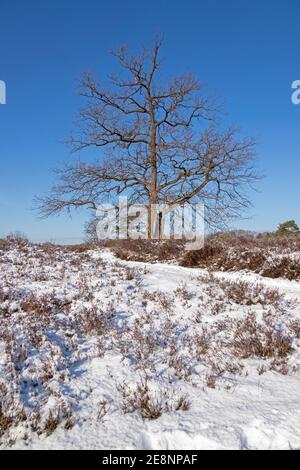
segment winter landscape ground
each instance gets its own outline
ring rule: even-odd
[[[200,463],[200,450],[300,450],[300,278],[299,157],[300,79],[294,44],[299,43],[300,1],[178,0],[126,1],[0,0],[0,450],[32,460],[32,452],[9,452],[13,450],[87,450],[84,466],[92,454],[96,465],[116,464],[128,466]],[[261,452],[234,452],[248,460]],[[289,456],[298,454],[284,451],[284,466]]]
[[[300,284],[297,279],[271,278],[246,270],[225,272],[179,266],[175,261],[150,263],[120,260],[107,248],[81,246],[65,247],[48,244],[33,244],[21,239],[7,239],[0,242],[0,447],[17,449],[300,449],[300,400],[299,396],[300,322],[299,312]],[[299,254],[289,253],[294,260]]]

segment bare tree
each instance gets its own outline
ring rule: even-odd
[[[257,179],[253,166],[254,140],[239,138],[236,129],[227,129],[217,124],[216,110],[204,93],[202,85],[189,73],[172,79],[165,85],[160,84],[160,69],[159,54],[162,42],[158,39],[150,51],[144,50],[139,55],[130,56],[124,47],[114,54],[120,65],[120,73],[110,77],[111,85],[107,90],[90,74],[85,75],[80,84],[80,95],[86,99],[86,105],[79,115],[77,132],[70,139],[72,150],[79,151],[89,147],[103,149],[100,158],[89,164],[81,160],[67,165],[58,171],[60,183],[53,188],[49,196],[38,200],[41,216],[48,216],[62,211],[85,206],[94,210],[104,201],[115,201],[119,195],[126,194],[130,204],[138,203],[149,204],[165,203],[174,207],[187,202],[202,202],[206,207],[207,222],[217,225],[240,214],[249,204],[246,188]],[[151,212],[149,211],[149,227],[151,231]]]

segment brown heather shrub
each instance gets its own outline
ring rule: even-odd
[[[5,251],[9,249],[10,249],[10,244],[8,240],[6,239],[0,239],[0,251]]]
[[[50,304],[49,303],[49,298],[46,296],[40,298],[36,297],[33,293],[30,293],[25,299],[21,301],[20,306],[23,311],[29,314],[34,316],[43,318],[45,319],[50,316],[52,312],[52,308]]]
[[[17,399],[11,395],[6,402],[6,404],[1,403],[2,399],[0,399],[0,437],[6,434],[7,431],[14,426],[16,426],[20,423],[26,421],[27,417],[23,408],[18,407]],[[0,386],[0,388],[0,394],[2,391]],[[0,444],[2,444],[1,440]]]
[[[203,248],[196,251],[187,251],[183,257],[180,264],[187,267],[195,267],[217,269],[221,269],[226,271],[248,269],[252,271],[257,271],[262,266],[266,259],[266,254],[260,250],[257,242],[258,238],[233,235],[221,234],[207,237]]]
[[[18,232],[11,233],[7,235],[6,240],[10,246],[11,249],[14,246],[20,248],[24,248],[24,247],[29,245],[30,243],[27,237],[24,233],[17,231]]]
[[[128,280],[133,280],[135,278],[136,274],[136,270],[133,268],[129,268],[131,267],[126,266],[125,271],[125,279]]]
[[[231,280],[220,280],[219,284],[227,298],[237,304],[246,305],[254,305],[258,304],[265,305],[269,305],[278,304],[279,301],[283,299],[284,295],[280,293],[278,289],[269,288],[261,283],[252,284],[246,281],[240,280],[235,281]]]
[[[196,359],[199,361],[206,355],[209,349],[211,340],[211,334],[208,332],[207,328],[202,327],[202,330],[196,333],[193,337],[193,347],[195,347]]]
[[[64,425],[64,428],[67,430],[71,430],[75,425],[75,420],[74,418],[70,418],[68,419],[67,419]]]
[[[174,260],[178,259],[181,255],[183,251],[184,244],[182,241],[172,240],[142,240],[144,239],[134,240],[129,239],[125,240],[112,240],[105,242],[104,246],[111,248],[115,255],[122,260],[127,260],[145,262],[152,262]]]
[[[205,246],[201,250],[184,252],[179,260],[180,266],[206,268],[214,270],[232,271],[247,270],[255,272],[267,277],[271,277],[276,278],[281,277],[289,279],[300,280],[300,236],[284,237],[246,234],[226,233],[222,233],[206,237]],[[295,253],[298,257],[293,256]]]
[[[103,419],[108,412],[110,408],[110,406],[109,402],[105,399],[101,401],[100,400],[99,406],[98,417],[97,415],[98,420],[103,420]]]
[[[79,328],[83,335],[92,336],[96,335],[100,336],[105,334],[109,328],[113,313],[108,311],[106,312],[103,311],[95,304],[88,307],[83,306],[81,310],[77,313],[76,322]]]
[[[168,365],[169,367],[174,369],[175,375],[178,379],[183,380],[187,380],[191,377],[192,373],[192,368],[190,365],[190,358],[188,357],[184,357],[178,354],[170,354]]]
[[[2,406],[0,402],[0,438],[13,424],[13,418],[5,415],[2,409]]]
[[[300,339],[300,320],[298,319],[293,319],[295,320],[291,320],[289,324],[289,329],[295,334],[296,338]]]
[[[185,253],[181,262],[180,261],[181,266],[188,267],[200,267],[204,268],[208,266],[211,262],[219,256],[223,254],[223,247],[220,245],[211,243],[207,240],[203,248],[199,250],[190,250]]]
[[[44,429],[44,430],[48,436],[49,435],[52,434],[56,429],[58,427],[60,420],[58,415],[54,415],[51,410],[45,422]]]
[[[300,262],[292,259],[288,256],[281,258],[273,260],[268,265],[267,263],[262,267],[261,274],[266,277],[275,278],[282,277],[291,280],[300,280]]]
[[[8,300],[13,300],[13,292],[12,290],[4,289],[1,286],[0,289],[0,302],[4,302]]]
[[[193,296],[193,294],[192,292],[188,290],[188,288],[186,284],[181,284],[181,285],[177,287],[174,291],[174,293],[175,297],[181,299],[182,301],[186,301],[190,300]]]
[[[207,375],[205,379],[206,384],[208,388],[210,388],[215,389],[216,387],[216,378],[212,375]]]
[[[257,357],[266,359],[269,358],[286,358],[292,351],[292,338],[280,330],[278,330],[274,324],[270,322],[264,324],[260,324],[249,314],[246,318],[237,322],[233,340],[231,344],[237,356],[244,358]]]
[[[84,252],[91,250],[94,246],[95,248],[95,244],[88,242],[84,243],[71,245],[64,245],[60,246],[63,250],[72,253],[86,253]]]
[[[221,341],[215,348],[212,348],[206,357],[206,364],[210,371],[210,375],[214,376],[215,379],[221,378],[226,374],[236,375],[241,373],[243,369],[243,364],[240,363],[235,356],[230,355],[226,354],[226,351],[221,349],[223,345]]]
[[[186,411],[191,407],[187,397],[183,396],[176,397],[171,391],[160,389],[155,393],[150,390],[147,380],[142,381],[132,388],[125,384],[119,385],[118,389],[122,396],[123,400],[123,413],[131,413],[138,411],[144,419],[157,419],[164,413],[175,411]]]
[[[189,251],[184,249],[184,240],[110,240],[101,245],[111,248],[119,259],[146,262],[175,261],[180,265],[186,267],[196,267],[214,270],[232,271],[247,270],[255,272],[268,277],[293,279],[300,280],[300,258],[291,256],[300,252],[300,236],[286,236],[280,237],[273,235],[257,234],[234,232],[220,233],[206,237],[205,244],[201,250]]]

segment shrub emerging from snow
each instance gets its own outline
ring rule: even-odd
[[[221,280],[220,285],[224,292],[226,296],[229,300],[241,305],[257,305],[255,304],[268,305],[277,304],[283,299],[283,295],[279,291],[278,289],[268,288],[261,283],[254,283],[252,284],[247,281],[241,280],[233,281],[225,280]]]
[[[244,358],[256,357],[261,358],[286,358],[292,351],[292,337],[287,333],[283,331],[275,324],[271,321],[261,324],[255,320],[252,315],[250,315],[236,323],[233,339],[231,345],[238,356]]]
[[[126,384],[121,384],[118,388],[121,394],[123,402],[123,410],[125,414],[128,413],[139,412],[143,418],[150,419],[157,419],[164,413],[168,413],[174,411],[186,411],[190,408],[190,404],[186,396],[180,395],[169,389],[164,389],[160,388],[152,391],[147,380],[144,380],[131,387]]]
[[[213,270],[232,271],[249,270],[267,277],[279,278],[280,277],[292,280],[300,280],[300,236],[286,237],[245,235],[232,234],[221,234],[208,237],[203,249],[195,251],[187,251],[179,261],[182,266],[191,267],[209,268]]]

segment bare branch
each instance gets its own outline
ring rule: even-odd
[[[79,94],[85,101],[85,106],[78,115],[77,130],[69,140],[73,152],[91,147],[103,153],[92,163],[77,162],[65,166],[58,172],[59,184],[52,189],[50,195],[39,201],[38,205],[42,216],[56,214],[63,210],[86,207],[94,210],[102,201],[113,200],[121,194],[126,194],[132,202],[155,203],[164,202],[173,206],[200,200],[206,205],[208,219],[212,225],[239,215],[250,203],[247,194],[248,189],[258,178],[253,168],[255,142],[251,139],[240,138],[236,129],[219,129],[216,122],[217,108],[205,94],[203,85],[190,73],[175,77],[163,86],[159,81],[161,65],[159,59],[162,42],[159,38],[149,52],[145,48],[139,55],[131,56],[124,47],[113,53],[120,66],[120,74],[111,76],[111,86],[105,87],[90,74],[85,74],[80,83]]]

